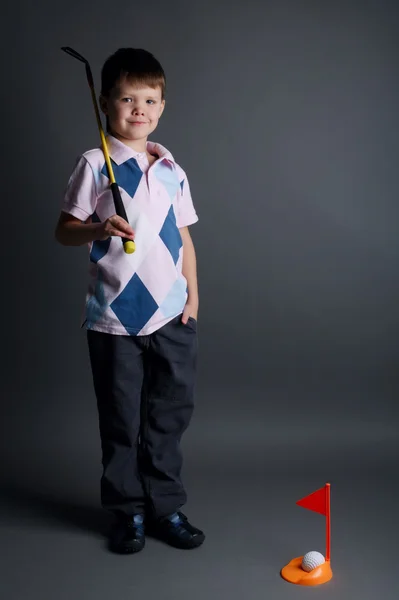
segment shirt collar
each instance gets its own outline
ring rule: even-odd
[[[128,146],[111,135],[107,135],[106,138],[108,151],[113,161],[118,165],[123,163],[132,158],[138,159],[142,158],[145,153],[139,153]],[[158,155],[159,159],[175,163],[173,156],[165,147],[155,142],[147,141],[147,151],[151,154]]]

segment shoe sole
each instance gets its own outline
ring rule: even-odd
[[[114,546],[111,544],[108,546],[109,550],[113,553],[126,555],[127,554],[134,554],[139,552],[143,550],[145,546],[145,544],[139,545],[141,546],[134,545],[130,545],[128,544],[124,546]]]
[[[148,532],[148,537],[151,537],[163,542],[172,547],[180,549],[193,549],[197,548],[202,545],[205,539],[205,535],[198,535],[194,537],[191,541],[186,543],[172,540],[165,537],[160,534],[155,533],[157,532]]]

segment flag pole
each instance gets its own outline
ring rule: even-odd
[[[330,561],[331,534],[331,526],[330,503],[330,483],[327,483],[326,486],[326,561]]]

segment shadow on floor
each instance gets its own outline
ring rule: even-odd
[[[36,523],[41,526],[46,525],[50,528],[55,527],[69,530],[76,529],[101,537],[106,536],[110,523],[110,517],[103,509],[92,506],[76,503],[65,499],[62,494],[55,489],[53,492],[41,492],[32,486],[21,486],[8,482],[0,482],[0,520],[9,524],[16,521],[21,525],[25,523],[31,527]]]

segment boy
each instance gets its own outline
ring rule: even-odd
[[[197,330],[198,294],[195,251],[188,229],[198,218],[194,208],[186,175],[165,147],[146,139],[156,128],[165,106],[165,74],[159,62],[148,51],[127,48],[119,50],[107,59],[102,70],[100,104],[107,121],[107,143],[116,178],[126,210],[128,223],[116,215],[103,152],[99,148],[88,151],[80,157],[69,180],[55,236],[61,244],[71,246],[90,245],[89,286],[86,298],[84,326],[87,330],[88,345],[99,417],[103,472],[101,480],[101,505],[116,516],[109,540],[110,550],[120,553],[138,552],[144,548],[146,532],[175,547],[188,549],[200,546],[205,538],[202,531],[191,525],[180,509],[188,499],[180,477],[182,462],[180,443],[182,435],[188,426],[193,412],[193,393],[197,354]],[[135,240],[136,249],[133,254],[125,254],[121,238]]]

